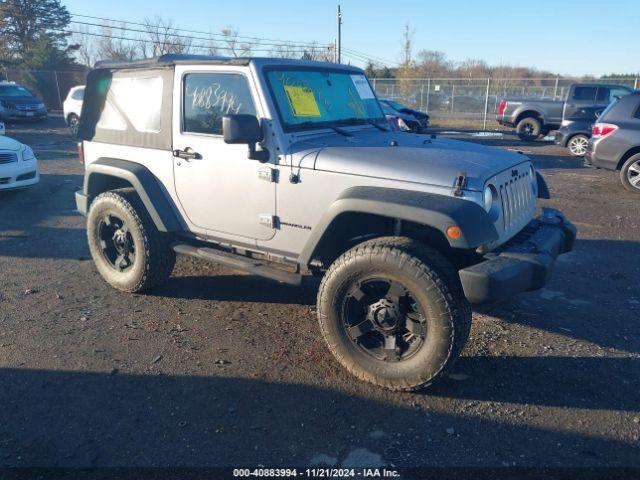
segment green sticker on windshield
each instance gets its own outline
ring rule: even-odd
[[[315,99],[313,92],[310,88],[304,87],[285,85],[284,88],[290,103],[294,115],[300,117],[320,117],[321,115],[320,111]]]

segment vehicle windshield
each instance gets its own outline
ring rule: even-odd
[[[360,125],[373,122],[387,125],[379,104],[365,75],[343,70],[304,68],[267,69],[266,78],[284,127],[285,131],[295,131],[344,125]]]
[[[0,96],[5,97],[31,97],[32,95],[28,90],[23,87],[16,85],[0,85]]]

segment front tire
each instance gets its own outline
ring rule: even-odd
[[[80,121],[79,117],[75,114],[74,115],[73,113],[69,115],[67,119],[67,123],[71,132],[74,137],[77,137],[79,128]]]
[[[519,121],[516,127],[516,132],[519,138],[524,141],[535,141],[541,136],[542,132],[542,125],[540,121],[536,118],[532,117],[526,117]]]
[[[587,150],[589,139],[586,135],[580,134],[570,137],[570,139],[567,143],[567,147],[572,156],[580,157],[584,156]]]
[[[170,247],[167,237],[158,231],[135,191],[131,189],[120,189],[99,194],[92,203],[87,218],[87,231],[89,248],[97,269],[106,282],[118,290],[129,292],[145,292],[164,282],[170,275],[175,263],[175,253]]]
[[[629,158],[623,165],[620,171],[620,176],[623,187],[627,190],[640,195],[640,154],[636,154]]]
[[[471,308],[464,295],[456,272],[446,259],[430,247],[410,239],[401,237],[386,237],[365,242],[349,250],[334,262],[324,276],[318,294],[318,316],[321,330],[331,352],[346,369],[360,379],[393,390],[416,390],[427,386],[443,376],[461,352],[468,337],[471,323]]]

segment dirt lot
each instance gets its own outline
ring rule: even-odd
[[[521,144],[511,136],[479,139],[463,134],[465,140],[524,150],[547,178],[554,199],[545,203],[561,208],[581,229],[575,251],[561,258],[549,288],[474,312],[473,335],[451,378],[420,394],[394,394],[355,380],[336,363],[323,344],[316,321],[314,287],[286,287],[181,257],[169,282],[150,296],[119,294],[102,281],[89,258],[82,217],[75,212],[73,192],[82,185],[82,168],[75,157],[74,144],[57,118],[45,125],[9,127],[7,133],[33,146],[41,161],[42,183],[29,190],[0,195],[0,466],[235,466],[332,464],[336,465],[523,466],[640,466],[640,199],[623,190],[615,173],[587,169],[549,142]]]

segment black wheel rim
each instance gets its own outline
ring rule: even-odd
[[[115,270],[121,272],[125,272],[131,268],[135,261],[135,245],[131,234],[124,220],[113,213],[109,213],[104,215],[98,222],[98,239],[102,254],[107,263]]]
[[[378,360],[386,362],[399,362],[407,360],[418,352],[424,343],[427,336],[427,326],[423,309],[408,288],[399,281],[381,278],[370,278],[355,283],[345,296],[342,308],[342,323],[348,337],[355,346]]]

